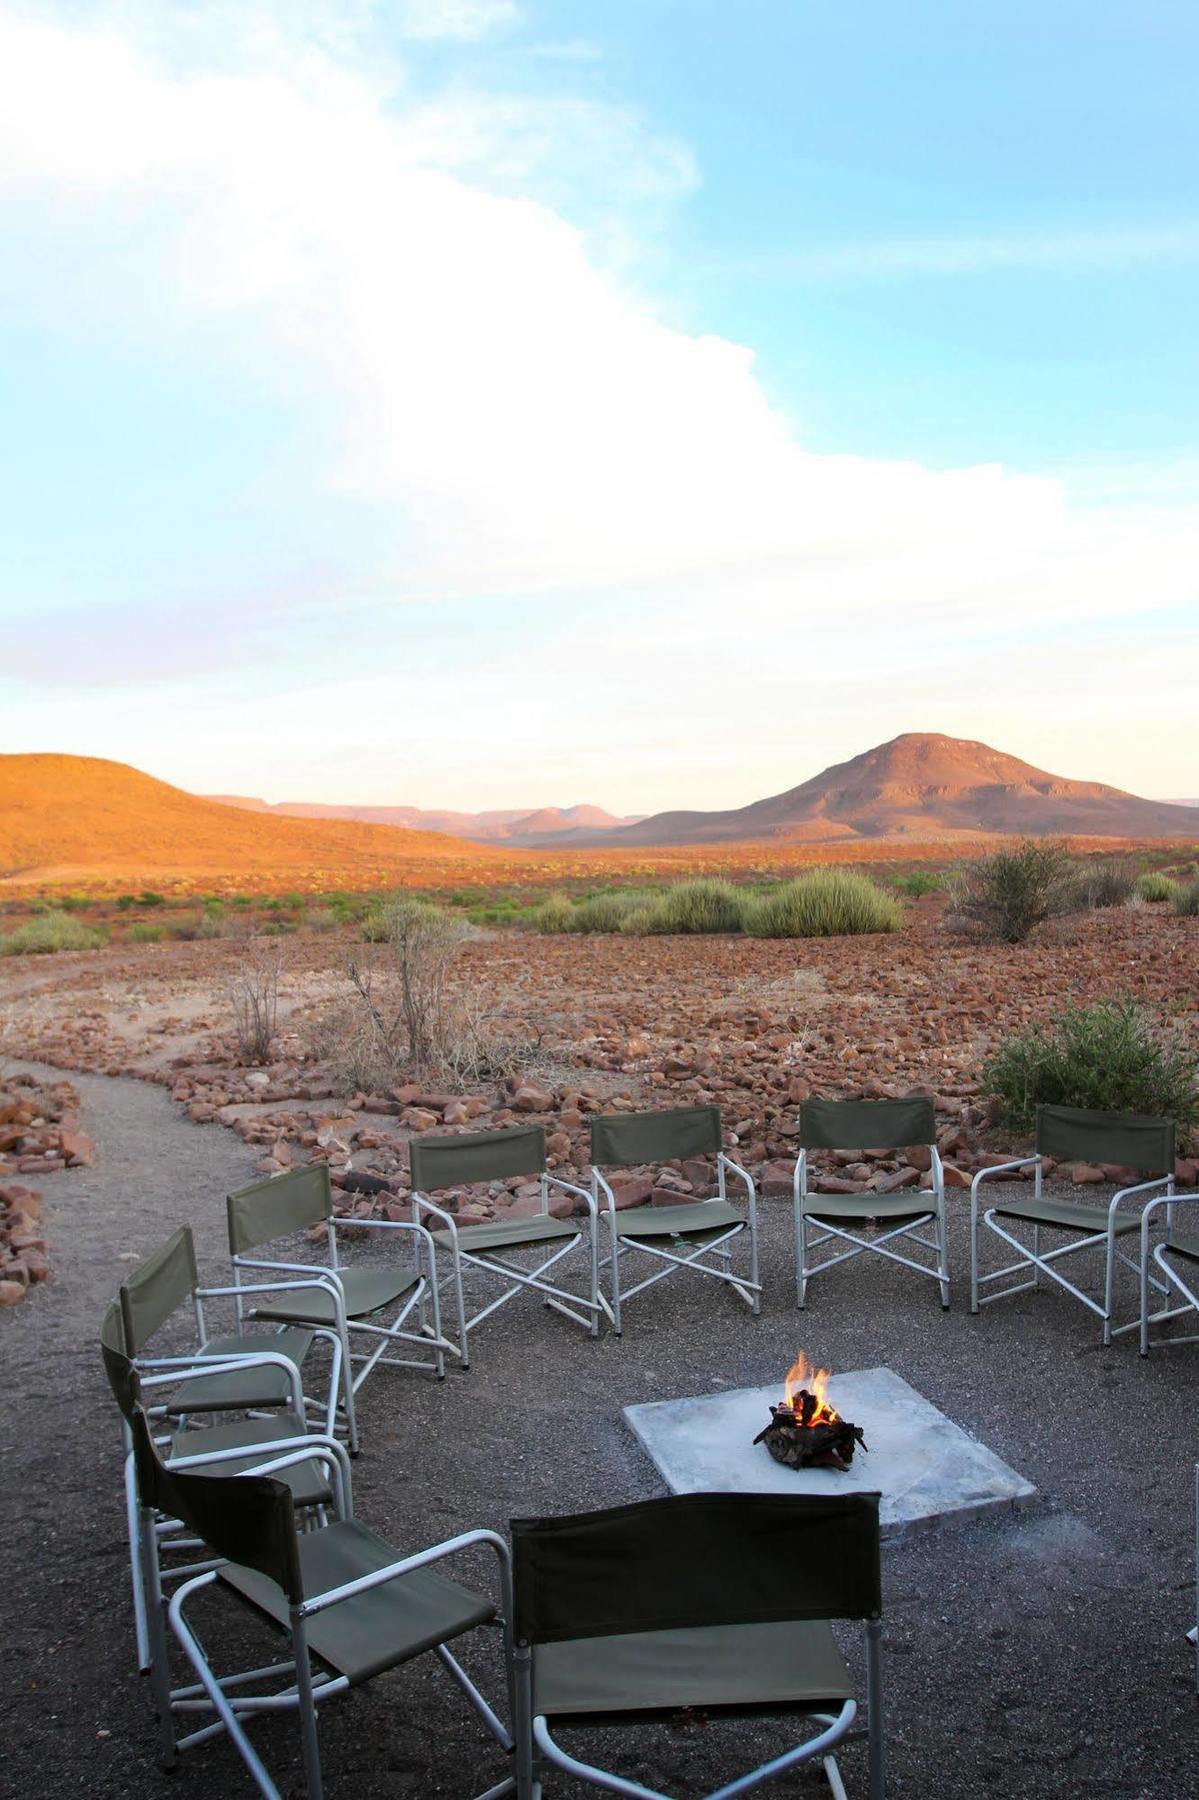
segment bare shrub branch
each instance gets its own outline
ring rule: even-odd
[[[239,1058],[242,1063],[260,1064],[268,1061],[270,1044],[276,1032],[279,982],[284,962],[282,945],[255,940],[248,947],[230,984],[230,993]]]

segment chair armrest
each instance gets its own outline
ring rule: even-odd
[[[259,1293],[296,1291],[306,1288],[317,1287],[341,1297],[341,1284],[336,1271],[325,1270],[313,1274],[307,1279],[200,1288],[194,1291],[202,1298],[235,1298]]]
[[[450,1240],[456,1255],[457,1249],[458,1227],[452,1215],[437,1206],[416,1190],[411,1195],[414,1215],[424,1211],[438,1218],[450,1234]],[[419,1218],[413,1221],[419,1224]]]
[[[331,1467],[338,1498],[339,1517],[352,1517],[351,1477],[349,1457],[345,1447],[330,1434],[314,1434],[277,1440],[261,1446],[264,1462],[239,1471],[239,1475],[274,1475],[284,1468],[300,1465],[309,1460],[315,1460]],[[235,1447],[226,1450],[202,1452],[184,1456],[173,1456],[167,1464],[171,1470],[193,1470],[203,1467],[211,1467],[219,1471],[222,1464],[244,1459],[255,1447]]]
[[[1158,1177],[1117,1191],[1113,1196],[1109,1206],[1109,1217],[1114,1217],[1120,1202],[1128,1197],[1148,1192],[1165,1184],[1172,1190],[1173,1174]],[[1172,1196],[1168,1193],[1160,1199],[1168,1199]]]
[[[745,1184],[747,1200],[747,1209],[751,1223],[756,1225],[756,1187],[750,1173],[721,1150],[718,1154],[718,1164],[735,1174]]]
[[[340,1272],[330,1266],[321,1264],[302,1264],[254,1259],[238,1255],[234,1260],[238,1268],[249,1268],[267,1271],[277,1270],[297,1274],[305,1279],[303,1283],[276,1283],[276,1288],[281,1289],[318,1281],[335,1284],[341,1292]],[[234,1296],[239,1291],[235,1285],[230,1291]],[[243,1286],[240,1290],[243,1294],[251,1290]]]
[[[583,1199],[593,1222],[597,1216],[597,1209],[594,1197],[590,1191],[574,1183],[569,1182],[559,1177],[547,1173],[545,1178],[548,1184],[569,1192]]]
[[[302,1618],[308,1618],[342,1601],[382,1585],[398,1577],[446,1558],[474,1545],[486,1544],[495,1552],[500,1566],[505,1614],[509,1617],[511,1584],[509,1548],[503,1538],[493,1531],[479,1528],[466,1532],[390,1564],[380,1569],[305,1600],[297,1610]]]
[[[301,1373],[297,1365],[281,1353],[265,1351],[233,1355],[218,1354],[207,1358],[197,1352],[184,1367],[178,1367],[167,1373],[143,1377],[138,1373],[143,1387],[166,1385],[173,1387],[193,1381],[254,1368],[274,1367],[285,1373],[291,1392],[293,1409],[303,1417],[304,1401]]]
[[[606,1196],[605,1209],[610,1213],[614,1214],[616,1210],[615,1194],[610,1184],[603,1173],[598,1168],[592,1167],[592,1176],[598,1188],[602,1189]]]

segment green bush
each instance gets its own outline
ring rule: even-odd
[[[1150,903],[1168,902],[1177,892],[1177,884],[1163,873],[1150,871],[1140,875],[1134,885],[1134,895],[1141,900]]]
[[[1077,876],[1082,904],[1092,909],[1112,908],[1127,905],[1132,898],[1137,886],[1136,877],[1129,866],[1114,859],[1103,859],[1081,866]]]
[[[315,907],[305,912],[301,923],[305,929],[321,933],[332,931],[342,922],[342,916],[331,907]]]
[[[1173,909],[1179,916],[1188,917],[1199,916],[1199,879],[1184,887],[1179,887],[1172,896]]]
[[[59,909],[48,911],[28,921],[0,939],[0,955],[35,954],[90,950],[98,947],[106,941],[107,934],[101,929],[87,927],[68,912]]]
[[[598,892],[585,898],[574,908],[575,918],[571,928],[579,932],[594,933],[616,933],[621,931],[635,897],[624,890],[613,889]]]
[[[1055,916],[1077,910],[1081,900],[1075,867],[1061,842],[1024,839],[1015,849],[1002,849],[954,871],[951,878],[948,920],[952,927],[1010,943],[1022,943],[1036,926]]]
[[[652,905],[652,916],[661,921],[655,928],[666,932],[684,934],[702,934],[740,932],[743,923],[744,899],[739,890],[729,882],[716,878],[698,878],[673,885]]]
[[[89,903],[87,896],[76,894],[67,894],[60,897],[58,903],[59,909],[65,912],[72,913],[85,909]]]
[[[746,910],[745,929],[751,935],[761,937],[812,937],[895,931],[904,919],[902,906],[868,877],[850,870],[813,870],[750,902]]]
[[[998,1100],[1000,1119],[1015,1130],[1032,1131],[1037,1104],[1055,1104],[1165,1115],[1186,1126],[1196,1118],[1199,1059],[1180,1034],[1159,1029],[1132,1000],[1107,998],[1086,1006],[1069,1009],[1050,1027],[1034,1025],[1006,1040],[983,1067],[985,1089]]]
[[[160,907],[166,904],[164,895],[152,890],[146,890],[137,896],[137,904],[144,908]]]
[[[917,898],[932,892],[940,891],[944,885],[942,877],[935,872],[924,870],[915,870],[893,876],[893,885],[900,892],[912,898]]]
[[[568,898],[560,894],[550,894],[528,913],[528,924],[534,930],[543,934],[558,934],[574,931],[576,910]]]
[[[146,922],[135,922],[129,926],[124,935],[124,940],[130,942],[149,943],[161,941],[166,935],[166,927],[161,924]]]
[[[138,902],[136,896],[132,894],[122,894],[116,898],[115,904],[118,911],[127,911],[132,909],[137,906]]]

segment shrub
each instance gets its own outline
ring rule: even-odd
[[[315,907],[306,912],[302,921],[303,927],[314,932],[323,933],[334,930],[342,921],[341,915],[331,907]]]
[[[556,934],[575,930],[576,909],[565,895],[551,894],[528,913],[528,923],[533,930],[543,934]]]
[[[903,923],[903,907],[868,877],[849,870],[813,870],[750,902],[746,911],[745,928],[749,934],[761,937],[812,937],[895,931]]]
[[[85,909],[89,903],[87,896],[77,894],[67,894],[60,897],[58,905],[62,911],[71,913]]]
[[[67,912],[58,909],[48,911],[31,919],[0,939],[0,955],[56,953],[62,951],[82,951],[97,948],[106,941],[106,933],[101,929],[86,926]]]
[[[738,889],[729,882],[715,878],[699,878],[679,883],[671,887],[653,904],[651,917],[659,921],[653,929],[674,933],[689,934],[739,932],[742,928],[744,901]]]
[[[144,908],[158,907],[166,904],[165,896],[153,890],[146,890],[137,896],[137,904]]]
[[[1145,872],[1138,877],[1134,885],[1134,895],[1145,902],[1156,903],[1169,901],[1177,892],[1177,884],[1162,872]]]
[[[1079,897],[1084,906],[1095,909],[1125,906],[1132,898],[1138,884],[1131,868],[1115,859],[1102,859],[1083,866],[1077,873]]]
[[[242,893],[236,893],[229,897],[228,904],[232,907],[240,909],[247,909],[253,905],[253,900],[252,896]]]
[[[629,913],[632,897],[625,891],[613,889],[601,891],[585,898],[573,909],[575,916],[571,929],[581,932],[615,933],[620,931]]]
[[[899,891],[913,898],[917,898],[932,892],[940,891],[944,885],[942,877],[933,871],[915,870],[893,876],[893,885]]]
[[[256,942],[247,951],[231,982],[230,993],[239,1056],[242,1063],[260,1064],[268,1060],[270,1044],[276,1030],[279,983],[283,965],[283,953],[280,947]]]
[[[1074,868],[1062,842],[1025,840],[1013,849],[1002,849],[956,870],[951,877],[948,923],[954,928],[1011,943],[1023,942],[1034,928],[1046,920],[1078,908],[1079,898]]]
[[[1195,1119],[1199,1059],[1179,1033],[1163,1031],[1129,999],[1106,998],[1087,1006],[1068,1009],[1052,1027],[1034,1025],[1006,1040],[983,1068],[985,1089],[997,1098],[1001,1120],[1019,1131],[1033,1129],[1037,1104],[1056,1104],[1166,1115],[1185,1125]]]
[[[166,931],[164,925],[148,922],[135,922],[129,926],[124,935],[125,941],[144,943],[159,942],[165,937]]]
[[[1180,916],[1187,917],[1199,916],[1199,879],[1184,887],[1179,887],[1171,897],[1174,911]]]
[[[132,894],[122,894],[116,898],[115,904],[118,911],[127,911],[137,906],[138,902],[136,896]]]

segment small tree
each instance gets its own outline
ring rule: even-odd
[[[233,978],[230,989],[239,1054],[242,1063],[260,1064],[268,1060],[270,1043],[276,1032],[279,982],[283,966],[283,948],[276,943],[253,940]]]
[[[1005,1040],[983,1069],[985,1090],[996,1098],[1001,1121],[1019,1130],[1032,1130],[1038,1104],[1056,1104],[1163,1115],[1187,1126],[1196,1118],[1199,1059],[1179,1032],[1162,1029],[1131,1000],[1110,998],[1067,1010],[1049,1026],[1033,1025]]]
[[[1047,920],[1078,909],[1080,898],[1074,865],[1062,841],[1023,839],[1015,849],[1002,849],[956,870],[950,879],[947,919],[950,927],[1010,943],[1022,943],[1036,927]]]

